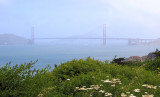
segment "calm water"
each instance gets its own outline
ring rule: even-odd
[[[118,56],[116,57],[121,57],[138,56],[142,56],[154,51],[155,51],[156,48],[160,48],[160,46],[136,46],[118,45],[107,46],[99,45],[57,45],[27,45],[11,46],[7,45],[5,46],[0,46],[0,67],[4,66],[7,62],[11,61],[12,64],[11,65],[27,63],[27,62],[34,61],[38,59],[38,61],[35,65],[35,68],[39,68],[39,69],[43,68],[49,64],[50,64],[52,68],[54,68],[54,64],[59,64],[64,62],[69,61],[73,59],[88,58],[86,57],[90,56],[95,59],[103,61],[108,60],[112,60],[116,54]]]

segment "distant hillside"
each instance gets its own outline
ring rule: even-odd
[[[32,42],[28,39],[22,38],[24,37],[17,36],[13,34],[0,34],[0,45],[11,45],[24,44],[28,44]]]

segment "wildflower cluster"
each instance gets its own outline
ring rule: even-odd
[[[121,93],[121,97],[137,97],[133,94],[130,94],[130,92],[126,92],[126,95],[125,93]],[[144,97],[154,97],[154,95],[152,94],[148,94],[146,91],[145,94],[141,96]],[[133,91],[137,92],[140,92],[140,89],[136,89]]]
[[[154,97],[154,95],[152,94],[148,94],[148,92],[145,92],[145,95],[142,95],[142,97]]]
[[[86,86],[82,86],[80,89],[80,87],[76,87],[76,90],[81,91],[91,90],[95,90],[98,92],[103,94],[103,96],[113,97],[115,94],[116,89],[117,87],[116,86],[121,84],[123,83],[119,80],[121,79],[112,78],[110,81],[109,77],[108,75],[106,80],[100,80],[104,83],[100,85],[90,85],[90,88],[86,88]],[[135,95],[130,93],[131,92],[128,92],[124,93],[120,93],[120,96],[123,97],[137,97]],[[157,89],[157,86],[150,85],[146,84],[145,84],[141,86],[148,88]],[[112,87],[115,87],[113,91],[107,90],[102,87],[106,87],[106,85],[108,85]],[[141,96],[144,97],[154,97],[154,95],[153,94],[149,94],[146,92],[143,93],[145,94]],[[136,93],[137,93],[141,92],[141,90],[137,88],[137,89],[132,90]],[[112,89],[109,87],[108,87],[108,88]],[[121,90],[123,88],[122,86]],[[95,91],[91,92],[93,93]],[[89,95],[92,96],[94,95]],[[99,91],[97,91],[98,89]],[[107,83],[109,84],[106,84]]]
[[[112,85],[111,86],[115,87],[115,85],[116,83],[121,84],[122,84],[120,80],[121,79],[117,79],[113,78],[112,80],[107,79],[105,80],[100,80],[103,81],[105,83],[111,83]]]
[[[132,94],[130,94],[130,92],[126,92],[126,95],[125,93],[121,93],[121,97],[137,97],[135,96]],[[151,85],[145,84],[141,86],[148,88],[149,89],[153,88],[151,89],[157,89],[157,86],[155,86]],[[141,96],[144,97],[154,97],[154,95],[152,94],[148,94],[148,92],[144,92],[145,94]],[[141,92],[140,89],[134,89],[133,91],[137,93]],[[159,85],[159,87],[160,87],[160,86]]]
[[[153,89],[157,89],[157,86],[150,85],[146,84],[145,84],[141,86],[151,89],[152,88]]]
[[[112,97],[112,93],[105,93],[105,97],[106,96]]]
[[[82,91],[89,90],[93,90],[91,89],[98,90],[100,88],[99,85],[91,85],[90,88],[86,88],[86,86],[82,86],[80,89],[80,87],[76,87],[76,90]]]
[[[126,92],[126,95],[125,93],[121,93],[121,97],[137,97],[133,94],[130,94],[130,92]],[[136,89],[133,91],[138,91],[140,89]]]
[[[101,91],[100,88],[105,86],[102,84],[100,85],[90,85],[90,88],[86,88],[86,86],[82,86],[80,89],[80,87],[76,87],[75,90],[78,91],[82,91],[93,90],[97,90],[95,91],[99,90],[98,92],[101,93],[105,94],[103,95],[107,97],[107,96],[110,97],[114,96],[113,95],[113,94],[109,92],[105,92],[107,91],[101,89]],[[111,87],[115,87],[117,82],[117,84],[122,84],[120,80],[121,79],[116,79],[114,78],[110,80],[108,79],[104,80],[100,80],[104,83],[110,83],[111,85]],[[109,78],[109,76],[106,77]]]

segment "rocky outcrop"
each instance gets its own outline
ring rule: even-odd
[[[149,58],[146,56],[142,56],[141,58],[141,62],[143,62],[147,59]]]
[[[147,56],[148,59],[150,59],[154,60],[157,56],[157,55],[153,53],[149,53]]]
[[[154,60],[154,59],[158,57],[159,56],[155,53],[160,52],[157,48],[155,52],[152,52],[145,56],[139,57],[141,56],[132,56],[128,58],[127,57],[124,61],[123,59],[122,62],[132,61],[133,62],[139,61],[143,62],[148,59]]]
[[[133,61],[133,62],[137,61],[141,61],[141,57],[137,56],[132,56],[128,58],[128,61]]]

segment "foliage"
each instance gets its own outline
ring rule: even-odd
[[[147,70],[156,71],[158,74],[160,71],[160,57],[155,58],[157,59],[151,60],[146,60],[143,65],[144,65],[145,69]]]
[[[31,70],[33,66],[37,61],[33,62],[32,61],[29,63],[22,64],[20,65],[16,64],[15,66],[11,67],[10,64],[12,63],[7,63],[6,66],[0,68],[0,94],[2,97],[15,96],[25,96],[23,95],[31,96],[35,95],[36,96],[43,87],[43,86],[45,83],[47,81],[45,76],[48,70],[46,68],[42,70],[37,70],[37,72]]]
[[[112,62],[112,63],[116,63],[119,64],[124,65],[124,62],[122,62],[126,59],[124,58],[114,58]]]
[[[100,61],[92,59],[89,57],[85,60],[82,59],[78,60],[74,59],[73,61],[69,61],[65,63],[63,63],[57,68],[53,70],[53,76],[54,74],[57,78],[58,76],[58,79],[65,80],[72,77],[77,76],[79,76],[77,75],[84,73],[82,74],[87,74],[89,72],[93,72],[100,69],[104,66],[104,63]]]
[[[155,86],[159,86],[160,84],[160,80],[158,75],[153,72],[145,70],[142,66],[143,63],[137,62],[137,63],[132,63],[136,65],[134,66],[135,65],[130,66],[126,64],[122,65],[123,66],[114,63],[110,63],[106,62],[106,63],[96,60],[92,59],[90,57],[85,60],[82,60],[84,59],[70,61],[62,64],[57,68],[53,70],[53,74],[58,78],[56,79],[62,79],[55,85],[56,87],[55,88],[48,92],[44,93],[44,96],[49,96],[54,95],[66,97],[78,97],[82,96],[83,97],[87,97],[91,95],[94,97],[103,97],[105,94],[98,91],[103,90],[109,93],[112,93],[113,96],[120,96],[122,92],[123,93],[131,91],[130,92],[133,94],[138,96],[142,96],[146,91],[151,94],[158,95],[159,95],[159,92],[160,88],[157,88],[154,92],[151,88],[150,90],[143,87],[142,85],[147,84]],[[100,80],[104,80],[108,79],[111,80],[115,78],[119,78],[121,80],[122,84],[116,84],[114,88],[112,85],[114,85],[109,83],[107,84],[105,83]],[[91,85],[98,85],[100,88],[97,90],[94,89],[90,90],[86,88],[91,88]],[[137,94],[133,91],[138,88],[143,92]],[[85,89],[83,90],[76,90],[76,86],[80,89]],[[110,76],[107,79],[106,76]],[[142,65],[137,64],[139,63]],[[71,80],[66,80],[69,79]]]
[[[160,77],[155,71],[157,72],[157,67],[159,67],[160,58],[156,58],[155,60],[147,60],[144,62],[139,62],[125,63],[122,65],[112,62],[111,64],[107,61],[104,62],[92,59],[88,57],[89,58],[76,60],[77,59],[63,63],[59,66],[51,71],[48,69],[38,70],[36,73],[32,71],[32,67],[35,62],[31,62],[27,64],[18,65],[11,67],[8,64],[0,69],[0,95],[5,96],[29,96],[36,97],[34,96],[43,97],[90,97],[88,96],[97,97],[103,97],[106,95],[111,95],[114,97],[119,97],[123,93],[129,96],[132,94],[138,97],[145,95],[145,92],[152,94],[156,97],[160,95]],[[140,89],[140,92],[135,92],[135,89]],[[154,68],[150,68],[153,66]]]
[[[140,66],[144,63],[143,62],[139,61],[134,61],[136,62],[130,61],[123,61],[125,60],[124,56],[123,58],[116,58],[116,57],[110,62],[113,63],[117,63],[117,65],[120,65],[125,66],[123,65],[127,66],[126,65],[131,67],[134,66]]]

